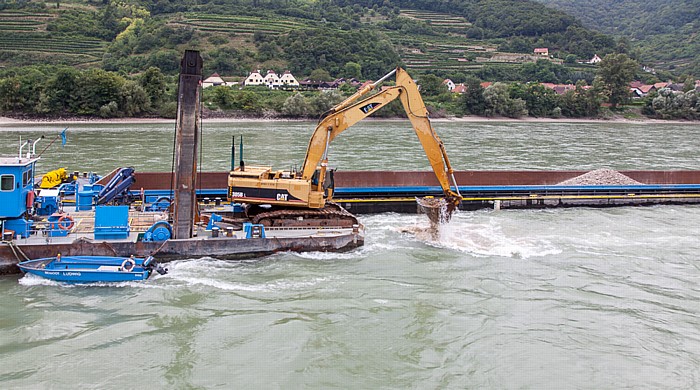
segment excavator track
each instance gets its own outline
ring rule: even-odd
[[[265,212],[252,216],[252,222],[262,224],[267,227],[351,227],[359,222],[355,216],[340,206],[335,204],[328,204],[323,209],[283,209]]]

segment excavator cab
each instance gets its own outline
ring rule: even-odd
[[[322,186],[323,190],[326,201],[331,201],[333,196],[334,188],[334,175],[335,169],[331,169],[326,171],[324,181],[323,179]],[[312,187],[317,186],[319,182],[319,177],[321,173],[321,169],[317,168],[314,172],[311,178],[311,183]]]

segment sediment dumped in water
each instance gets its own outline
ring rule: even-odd
[[[456,209],[450,205],[444,198],[429,198],[425,197],[423,198],[416,198],[416,202],[420,207],[423,213],[427,215],[432,224],[437,225],[446,223],[450,221],[453,212]]]

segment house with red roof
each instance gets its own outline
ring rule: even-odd
[[[451,91],[451,92],[459,94],[463,94],[467,92],[467,89],[465,85],[463,84],[457,84],[459,85],[455,85],[455,86]]]
[[[661,82],[653,84],[644,84],[639,81],[634,81],[630,83],[630,90],[633,95],[633,98],[641,98],[646,96],[650,93],[659,89],[668,87],[670,83],[666,82]]]

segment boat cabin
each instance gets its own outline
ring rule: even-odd
[[[0,157],[0,221],[2,225],[2,232],[4,236],[5,230],[11,230],[17,234],[26,234],[29,227],[30,222],[23,217],[27,211],[33,207],[34,201],[34,178],[35,164],[40,158]]]

